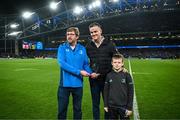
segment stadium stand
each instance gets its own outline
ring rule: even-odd
[[[56,13],[53,17],[51,14],[41,14],[44,12],[44,8],[37,11],[41,15],[38,20],[35,18],[29,22],[24,22],[24,27],[19,28],[24,32],[17,37],[11,37],[7,35],[10,31],[7,25],[3,25],[6,23],[11,22],[14,17],[4,19],[4,16],[0,20],[0,29],[1,33],[0,40],[0,57],[9,57],[32,58],[56,58],[56,51],[59,45],[60,44],[66,41],[65,38],[65,29],[70,26],[75,26],[79,27],[81,33],[80,42],[85,45],[90,39],[88,28],[89,24],[94,21],[99,22],[103,27],[103,32],[104,36],[115,42],[116,45],[120,52],[126,57],[148,58],[179,59],[180,57],[180,21],[180,1],[178,0],[140,1],[128,0],[128,1],[116,4],[109,2],[104,3],[104,6],[100,10],[96,9],[93,11],[87,10],[83,14],[78,16],[72,15],[72,12],[70,6],[65,6],[68,8],[61,8],[65,11],[57,15]],[[43,45],[43,50],[33,49],[23,49],[22,47],[23,41],[27,41],[34,42],[41,41]],[[19,41],[17,46],[15,41]],[[17,16],[16,21],[20,20]],[[87,7],[87,4],[84,4],[84,7]],[[16,51],[16,50],[18,48],[18,55]],[[61,17],[61,21],[59,20]]]

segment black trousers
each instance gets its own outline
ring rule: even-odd
[[[104,89],[104,83],[105,77],[100,77],[97,79],[90,79],[91,97],[92,95],[92,103],[93,107],[92,105],[93,111],[93,119],[95,120],[99,120],[100,118],[100,102],[101,94],[104,99],[104,93],[103,95]],[[104,111],[104,119],[108,119],[108,113]]]
[[[110,119],[115,119],[128,120],[130,119],[129,116],[126,116],[126,109],[124,108],[110,108],[112,107],[108,108],[109,118]]]

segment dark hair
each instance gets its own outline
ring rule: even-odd
[[[96,26],[97,26],[102,29],[101,25],[99,23],[95,22],[94,22],[90,24],[89,27],[90,28]]]
[[[70,32],[74,31],[77,37],[78,36],[80,35],[79,29],[76,27],[71,27],[69,28],[68,28],[66,32]]]
[[[122,59],[123,63],[124,61],[124,56],[122,54],[118,53],[116,54],[114,54],[112,58],[113,59]]]

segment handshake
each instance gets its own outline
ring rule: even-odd
[[[80,72],[82,76],[86,77],[90,77],[94,79],[98,77],[100,74],[98,73],[93,73],[95,72],[91,73],[91,74],[84,70],[81,70]]]

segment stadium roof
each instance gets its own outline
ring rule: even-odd
[[[63,30],[70,26],[76,26],[88,28],[88,24],[93,21],[97,21],[101,23],[104,27],[104,33],[112,34],[117,33],[140,32],[169,31],[174,31],[179,30],[179,23],[180,19],[179,15],[180,11],[180,0],[170,0],[164,1],[162,0],[154,2],[154,0],[148,0],[152,2],[144,2],[143,0],[140,2],[136,2],[136,0],[128,0],[120,1],[116,4],[113,3],[112,0],[100,0],[103,1],[102,7],[96,8],[92,10],[88,9],[88,5],[94,0],[89,1],[87,0],[62,0],[58,10],[53,13],[47,9],[50,1],[46,0],[41,1],[35,0],[28,1],[24,2],[21,0],[16,0],[16,2],[12,2],[8,0],[5,0],[11,4],[9,5],[1,4],[2,8],[1,14],[5,10],[4,14],[9,15],[5,12],[13,13],[11,14],[16,14],[14,18],[9,17],[4,17],[2,21],[0,18],[1,33],[2,33],[0,38],[8,37],[8,34],[15,30],[8,27],[13,23],[19,24],[19,28],[16,31],[23,33],[18,36],[18,38],[23,38],[30,37],[53,32],[54,33],[58,32],[59,35],[59,30]],[[30,20],[25,20],[20,17],[21,12],[25,7],[35,13]],[[82,14],[78,15],[74,14],[72,9],[77,5],[84,6],[84,10]],[[80,34],[84,35],[88,34],[87,28]],[[5,5],[8,9],[2,9]],[[64,35],[63,31],[61,34]]]

